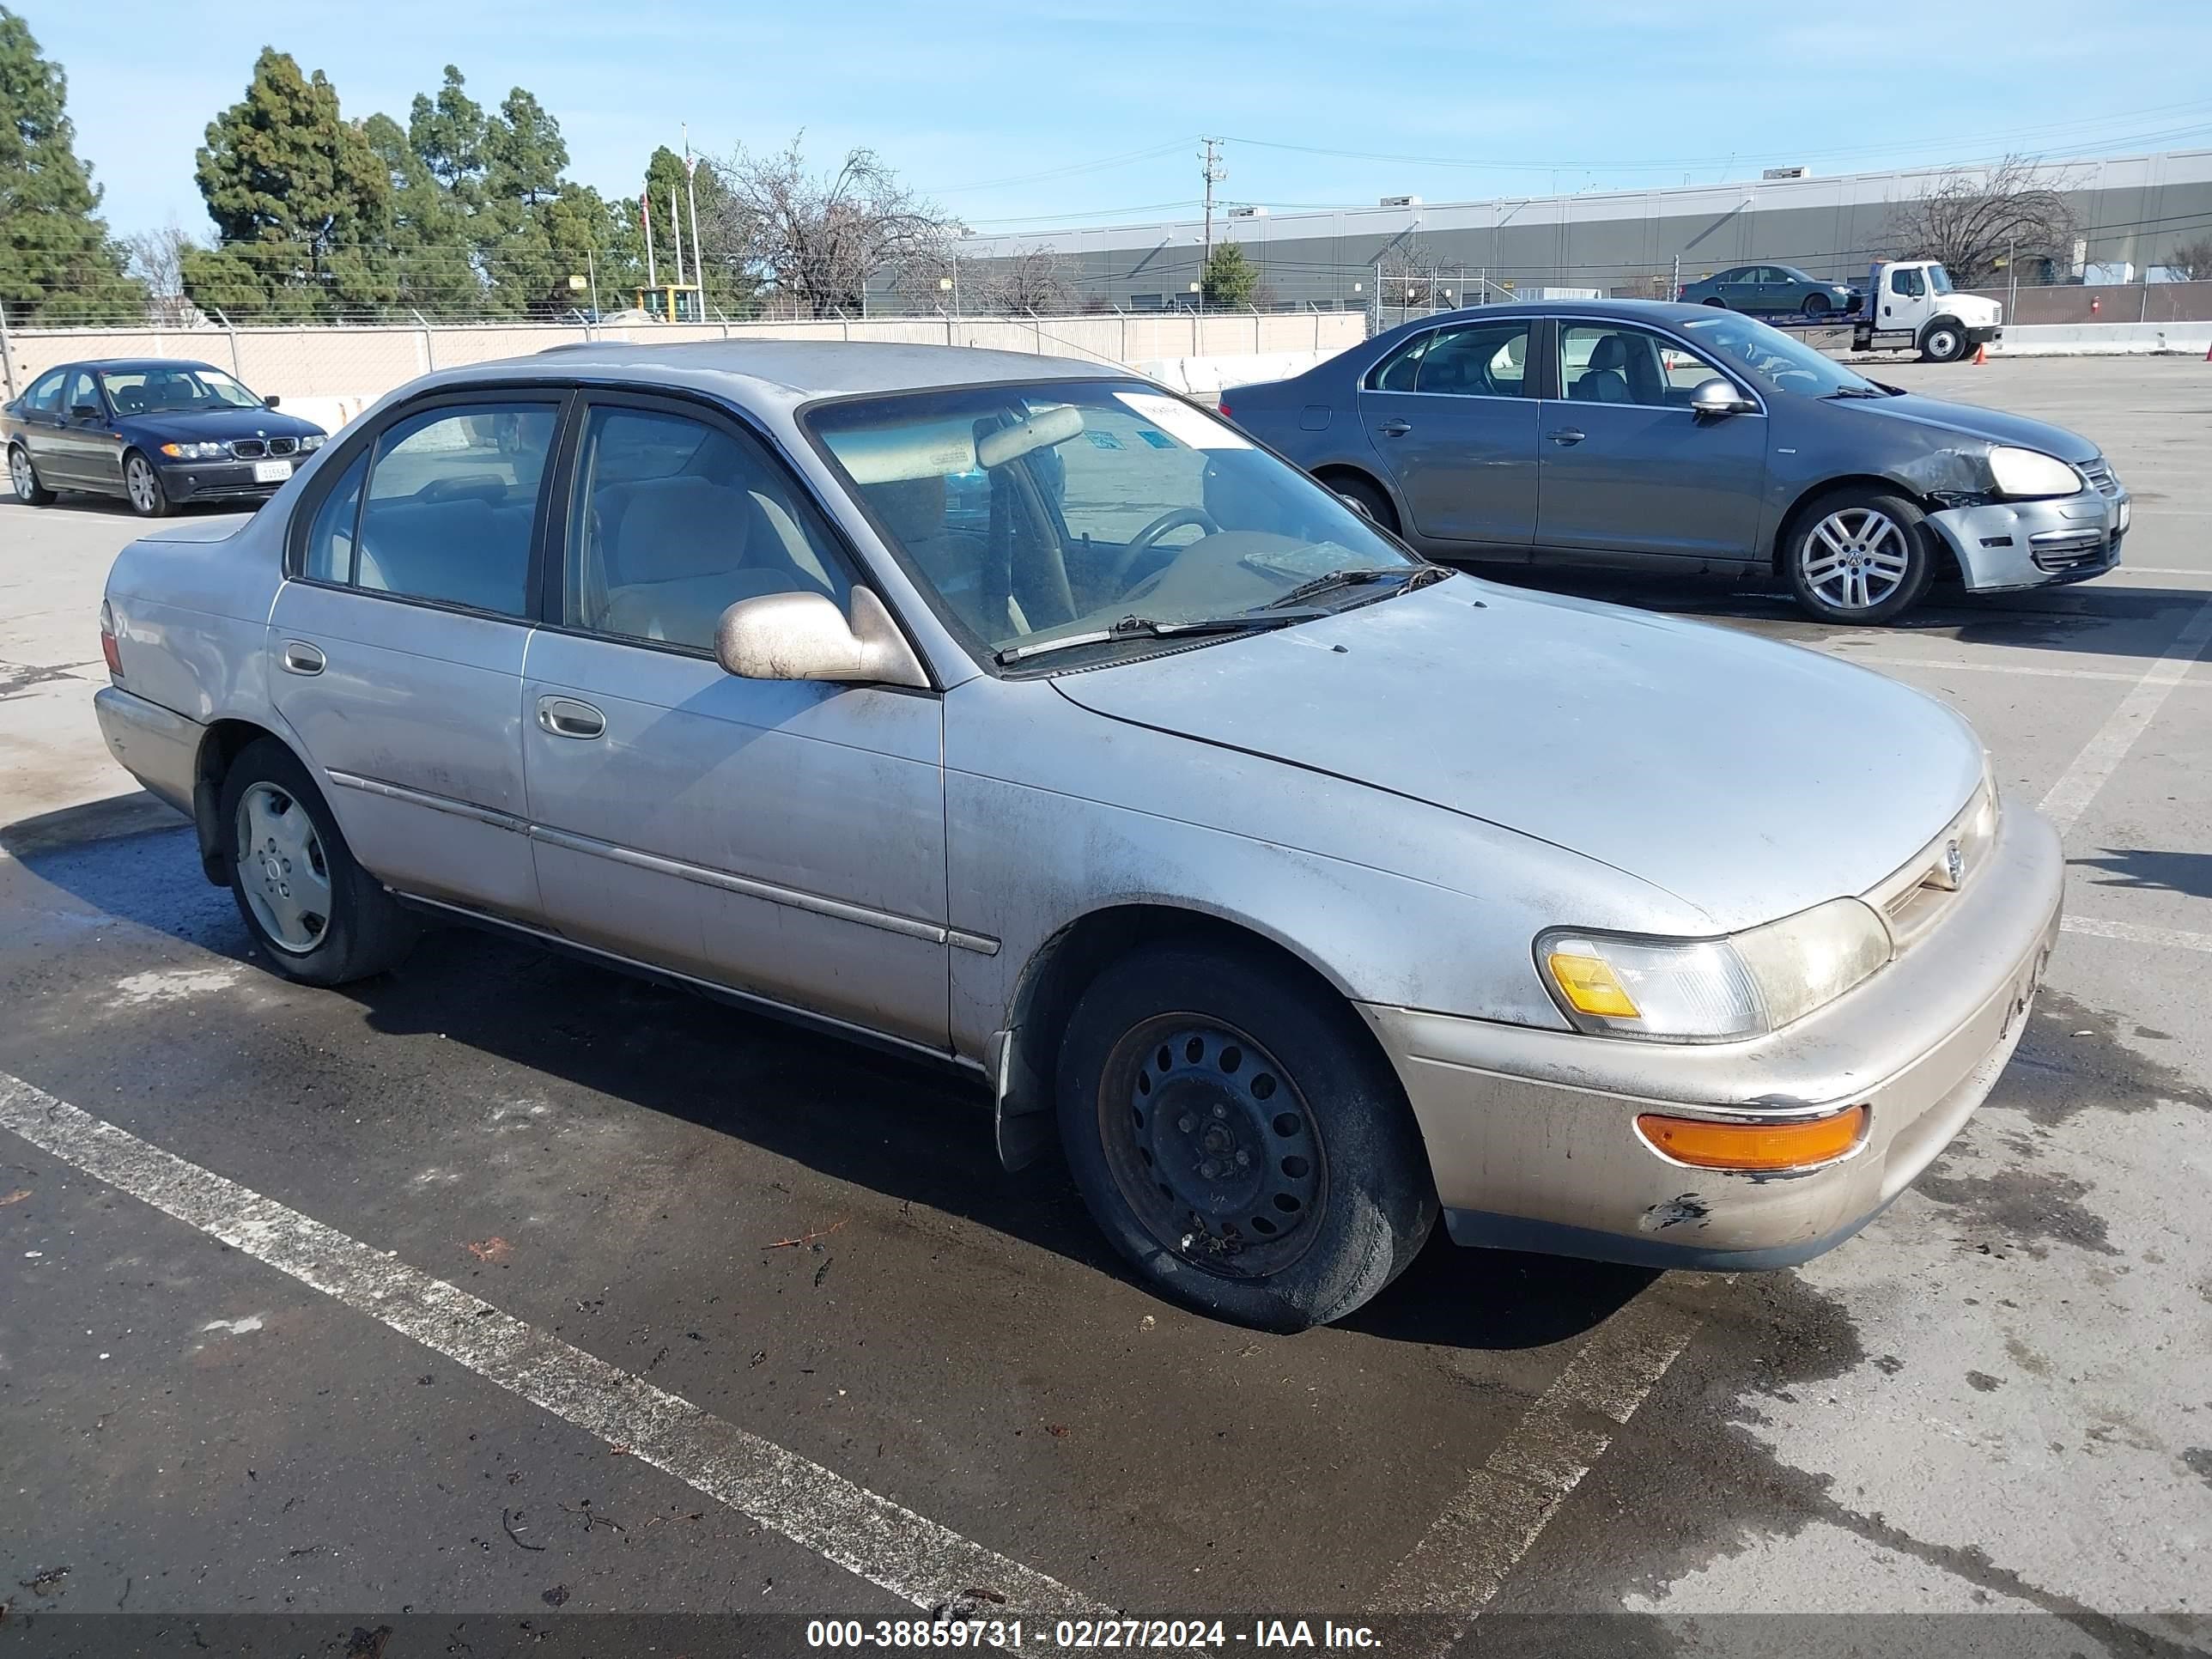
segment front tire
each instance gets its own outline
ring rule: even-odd
[[[1782,550],[1783,562],[1796,600],[1804,613],[1820,622],[1875,626],[1890,621],[1919,601],[1931,580],[1935,565],[1933,536],[1919,507],[1902,496],[1867,489],[1844,488],[1821,498],[1798,517]]]
[[[386,890],[356,862],[308,770],[291,751],[273,738],[250,744],[235,759],[222,781],[219,809],[234,896],[243,919],[272,972],[296,982],[331,987],[385,972],[403,959],[416,938],[415,924]]]
[[[1346,1004],[1258,952],[1168,942],[1142,948],[1105,969],[1078,1000],[1060,1046],[1056,1089],[1062,1139],[1076,1182],[1102,1230],[1154,1290],[1199,1311],[1254,1328],[1288,1333],[1343,1318],[1384,1289],[1418,1255],[1437,1212],[1424,1149],[1401,1086]]]
[[[124,472],[126,498],[134,514],[145,518],[156,518],[168,515],[173,509],[158,471],[144,455],[134,450],[125,458]]]
[[[1933,320],[1924,330],[1921,337],[1921,360],[1927,362],[1948,363],[1958,362],[1965,356],[1969,347],[1966,329],[1954,319],[1943,317]]]
[[[1807,294],[1802,303],[1802,314],[1808,319],[1824,319],[1832,309],[1832,302],[1828,295],[1816,292]]]
[[[1729,308],[1724,301],[1717,297],[1709,297],[1701,302],[1705,305],[1711,307],[1725,309]]]
[[[50,505],[56,499],[55,492],[43,486],[38,480],[34,466],[26,449],[20,444],[9,447],[9,468],[12,487],[17,498],[27,505],[40,507]]]

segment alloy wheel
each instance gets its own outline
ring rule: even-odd
[[[27,456],[21,448],[15,448],[9,454],[9,471],[12,487],[18,501],[27,501],[36,487],[35,477]]]
[[[150,465],[141,458],[134,456],[125,465],[125,482],[132,506],[141,513],[151,513],[156,502],[158,485]]]
[[[322,943],[329,928],[332,902],[332,885],[327,860],[313,823],[301,801],[277,785],[263,781],[250,787],[240,799],[235,826],[235,859],[242,890],[255,918],[272,944],[294,955],[306,955]]]
[[[1109,1056],[1099,1094],[1100,1127],[1109,1171],[1122,1196],[1152,1237],[1194,1267],[1224,1277],[1254,1278],[1273,1273],[1297,1261],[1311,1243],[1327,1189],[1327,1170],[1317,1126],[1296,1085],[1273,1055],[1243,1033],[1200,1014],[1168,1014],[1142,1022],[1125,1034]]]
[[[1841,611],[1870,611],[1888,599],[1905,580],[1910,570],[1911,550],[1904,528],[1886,514],[1872,507],[1846,507],[1831,514],[1814,526],[1801,544],[1798,557],[1807,587],[1824,603]]]

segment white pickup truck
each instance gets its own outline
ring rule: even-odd
[[[1959,362],[1980,346],[2002,337],[2003,307],[1994,300],[1955,289],[1942,264],[1927,260],[1876,261],[1870,269],[1861,306],[1856,314],[1837,320],[1850,325],[1855,349],[1917,349],[1924,362]]]

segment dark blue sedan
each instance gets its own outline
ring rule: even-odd
[[[314,423],[276,412],[275,398],[262,399],[230,375],[204,362],[162,359],[117,359],[64,364],[36,378],[21,398],[0,409],[0,434],[15,494],[27,504],[46,505],[62,489],[121,496],[142,516],[158,517],[190,501],[259,503],[289,480],[297,461],[322,445],[327,434]]]

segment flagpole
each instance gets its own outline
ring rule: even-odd
[[[704,307],[703,269],[696,216],[695,177],[696,161],[689,149],[687,123],[683,128],[686,177],[686,192],[690,228],[695,286],[698,287],[700,305]]]
[[[645,234],[648,270],[648,289],[658,288],[648,183],[641,192],[641,216]]]
[[[680,205],[672,194],[670,204],[675,265],[675,283],[679,285],[684,282],[684,266]],[[675,308],[672,295],[669,321],[676,320],[673,313]]]

